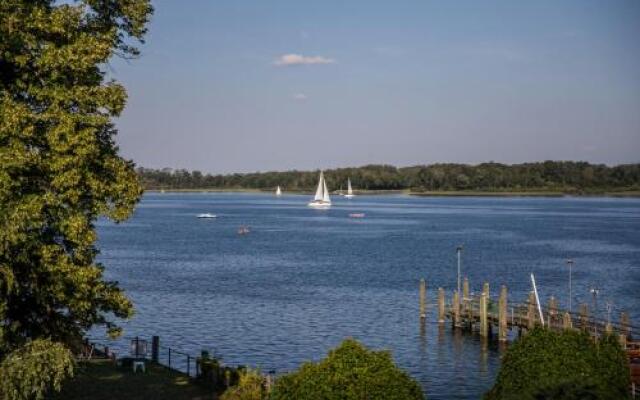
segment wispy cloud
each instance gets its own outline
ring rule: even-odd
[[[333,59],[321,56],[306,56],[298,54],[284,54],[276,59],[273,64],[277,66],[290,66],[303,65],[326,64],[332,64],[337,62]]]
[[[307,99],[309,97],[303,93],[296,93],[291,96],[294,100],[299,101],[303,101]]]

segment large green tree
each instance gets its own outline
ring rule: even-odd
[[[0,5],[0,359],[13,349],[32,339],[44,337],[58,342],[70,343],[94,324],[102,324],[113,331],[118,329],[112,322],[118,317],[129,317],[133,311],[131,303],[115,282],[104,281],[102,266],[96,263],[96,235],[94,223],[101,215],[120,222],[130,215],[141,194],[132,163],[121,158],[114,140],[115,130],[112,119],[120,114],[125,104],[126,94],[124,87],[106,77],[106,65],[113,56],[130,58],[138,56],[137,42],[142,41],[152,9],[149,0],[80,0],[76,2],[44,0],[1,0]]]

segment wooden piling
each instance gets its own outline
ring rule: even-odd
[[[605,326],[605,332],[608,334],[612,334],[613,332],[613,327],[611,323],[609,322],[607,322]]]
[[[528,298],[527,307],[527,328],[529,329],[533,329],[535,325],[536,320],[535,316],[536,310],[535,295],[533,291],[530,291]]]
[[[468,300],[469,298],[469,282],[468,277],[465,277],[463,283],[463,300]]]
[[[488,327],[487,308],[488,298],[487,294],[483,291],[480,298],[480,336],[487,337],[489,333]]]
[[[627,348],[627,337],[624,333],[620,333],[619,336],[619,342],[623,350]]]
[[[630,338],[631,334],[630,322],[628,314],[626,312],[622,312],[620,318],[620,323],[621,333],[625,335],[627,337],[625,338]]]
[[[501,290],[499,301],[499,326],[498,335],[500,341],[506,341],[507,339],[507,305],[507,287],[504,285],[502,285]]]
[[[470,295],[469,286],[469,281],[467,277],[465,277],[463,283],[463,292],[462,299],[463,309],[462,313],[468,325],[468,329],[471,329],[472,321],[472,311]]]
[[[425,279],[421,279],[420,282],[419,292],[420,316],[421,319],[426,319],[426,284]]]
[[[159,361],[159,336],[152,336],[152,354],[151,358],[153,362],[158,363]]]
[[[453,316],[453,326],[456,327],[460,327],[460,303],[459,294],[457,290],[455,290],[453,296],[453,302],[452,306],[453,308],[452,312]]]
[[[440,323],[444,323],[445,321],[445,293],[443,288],[439,288],[438,291],[438,322]]]
[[[584,331],[588,331],[589,320],[589,316],[588,307],[586,303],[581,303],[579,309],[580,316],[579,317],[580,325],[580,329]]]
[[[557,311],[557,302],[554,296],[551,296],[548,303],[548,325],[552,330],[556,324],[557,318],[556,319]]]
[[[571,330],[572,328],[572,321],[570,313],[568,311],[563,314],[563,329],[567,330]]]
[[[483,285],[483,292],[486,296],[488,300],[490,297],[490,287],[488,282],[485,282]]]

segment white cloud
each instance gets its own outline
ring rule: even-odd
[[[277,66],[289,66],[302,65],[325,64],[330,64],[335,63],[335,60],[333,59],[320,56],[305,56],[298,54],[285,54],[276,59],[273,64]]]
[[[303,101],[307,99],[309,97],[303,93],[296,93],[292,95],[292,97],[293,99],[299,101]]]

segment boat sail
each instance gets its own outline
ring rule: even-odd
[[[347,194],[344,196],[347,198],[353,198],[354,196],[350,180],[350,178],[348,178],[348,183]]]
[[[314,200],[307,204],[309,207],[320,208],[328,208],[331,206],[331,202],[329,194],[323,172],[321,170],[317,189],[314,198]]]
[[[282,192],[280,187],[278,184],[276,191],[276,196],[281,196],[282,194]]]

